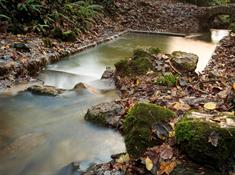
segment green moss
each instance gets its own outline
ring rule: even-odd
[[[152,47],[148,49],[148,52],[151,54],[157,54],[161,53],[161,49]]]
[[[229,162],[230,163],[234,163],[231,159],[235,152],[234,148],[235,146],[235,128],[221,128],[216,124],[203,121],[199,121],[195,119],[189,119],[185,117],[178,122],[176,126],[176,140],[178,144],[180,149],[184,152],[192,159],[197,162],[204,164],[208,164],[213,166],[219,169],[223,166],[230,166]],[[208,142],[210,134],[214,132],[219,134],[218,145],[214,146]]]
[[[130,76],[143,75],[147,73],[148,71],[153,69],[153,66],[150,59],[151,55],[147,52],[141,49],[136,49],[138,50],[135,50],[133,55],[133,59],[129,60],[122,60],[115,64],[116,69],[116,73],[121,76]]]
[[[56,27],[56,28],[53,29],[51,33],[52,37],[56,39],[59,39],[63,41],[73,42],[76,41],[76,34],[72,31],[68,30],[70,31],[65,31],[64,33],[61,29]]]
[[[74,32],[70,31],[65,31],[67,32],[63,32],[62,35],[62,40],[65,41],[73,42],[76,41],[76,34]]]
[[[234,22],[229,25],[229,29],[233,31],[231,32],[235,32],[235,22]]]
[[[151,147],[157,145],[161,143],[161,140],[159,140],[153,137],[151,129],[152,125],[158,122],[169,121],[169,119],[175,116],[175,113],[168,109],[157,105],[146,103],[139,103],[135,105],[135,106],[131,108],[125,118],[124,125],[124,135],[127,151],[131,156],[136,157],[140,156],[144,151],[146,148]]]
[[[165,75],[158,77],[156,81],[155,80],[155,84],[165,86],[171,87],[176,86],[179,78],[178,75],[174,75],[170,72],[168,73],[165,74]]]
[[[152,65],[150,61],[146,58],[138,58],[140,59],[135,59],[130,61],[126,60],[122,60],[115,64],[116,70],[117,73],[122,76],[129,76],[134,75],[132,76],[139,75],[143,75],[147,73],[148,71],[148,70],[152,69]]]
[[[136,49],[135,51],[134,49],[133,55],[133,59],[144,58],[146,58],[150,56],[150,54],[144,50],[142,49]]]

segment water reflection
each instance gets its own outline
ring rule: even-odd
[[[78,96],[74,93],[55,98],[51,97],[35,96],[29,93],[22,93],[14,97],[2,98],[0,102],[0,109],[1,113],[0,118],[0,132],[2,137],[7,138],[2,140],[0,154],[0,174],[14,175],[18,174],[23,175],[32,175],[36,173],[41,175],[54,174],[66,165],[73,161],[94,161],[98,162],[111,160],[109,155],[125,151],[123,140],[120,134],[110,129],[99,128],[84,121],[83,117],[88,107],[98,103],[118,98],[115,92],[111,92],[104,94],[95,95],[85,91]]]
[[[226,36],[228,36],[230,34],[230,30],[225,30],[211,29],[211,38],[212,42],[217,44],[218,42]]]
[[[100,78],[106,66],[113,66],[117,62],[122,59],[129,58],[132,54],[133,50],[140,48],[153,47],[157,47],[167,53],[170,53],[174,51],[179,50],[193,53],[197,54],[200,58],[196,72],[197,71],[202,71],[205,67],[211,57],[214,50],[217,44],[211,42],[206,38],[202,35],[204,37],[188,38],[160,35],[137,34],[132,33],[123,36],[113,41],[103,44],[91,49],[85,51],[79,54],[73,56],[68,59],[55,64],[49,66],[47,72],[42,73],[40,77],[46,84],[56,86],[62,88],[72,88],[76,84],[78,79],[82,82],[87,83]],[[72,74],[77,76],[77,78],[69,76]],[[51,70],[59,72],[52,74]]]

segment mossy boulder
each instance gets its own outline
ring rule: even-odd
[[[174,67],[176,67],[179,71],[183,73],[194,72],[197,66],[197,65],[199,58],[196,54],[183,52],[181,51],[174,51],[171,55],[171,61]]]
[[[143,75],[147,73],[148,71],[153,69],[153,66],[151,62],[151,54],[141,49],[138,49],[134,51],[133,58],[130,60],[122,60],[115,64],[116,72],[117,75],[122,76],[128,76]]]
[[[179,147],[181,151],[187,154],[189,158],[201,164],[207,164],[212,166],[215,168],[222,170],[227,170],[232,167],[235,163],[234,159],[235,151],[235,127],[226,128],[222,128],[216,123],[209,122],[206,120],[201,120],[194,118],[189,118],[190,114],[189,115],[180,120],[176,125],[176,140]]]
[[[124,125],[124,137],[127,150],[128,153],[133,157],[139,157],[146,149],[146,148],[161,144],[162,142],[161,138],[159,138],[155,135],[153,131],[153,127],[157,124],[159,124],[168,123],[170,119],[174,117],[175,113],[168,109],[154,104],[146,103],[138,103],[133,107],[131,108],[125,118]]]

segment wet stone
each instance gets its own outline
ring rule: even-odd
[[[113,78],[114,74],[114,70],[110,67],[106,67],[106,69],[103,74],[101,78],[102,79],[109,79]]]
[[[172,57],[171,61],[174,66],[181,72],[183,73],[194,72],[197,66],[197,65],[199,58],[197,55],[190,53],[183,52],[179,51],[176,51],[172,53]]]
[[[40,95],[51,96],[56,96],[62,93],[63,92],[65,91],[61,89],[57,89],[56,87],[51,86],[35,85],[30,87],[29,86],[28,91],[29,91],[33,93],[34,94]]]
[[[119,126],[120,118],[125,112],[123,105],[116,103],[118,102],[112,101],[114,102],[108,102],[104,103],[94,106],[89,109],[88,110],[85,116],[85,119],[92,122],[100,125],[104,125],[108,126],[115,127],[115,128]]]

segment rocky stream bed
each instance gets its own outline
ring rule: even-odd
[[[203,72],[199,75],[194,72],[198,59],[196,55],[190,53],[180,52],[174,52],[170,55],[161,53],[159,49],[152,48],[145,50],[136,50],[131,58],[125,61],[121,61],[115,65],[115,71],[107,70],[104,75],[105,78],[111,78],[115,80],[117,88],[120,90],[121,100],[102,104],[95,106],[88,110],[85,119],[92,122],[100,125],[112,127],[118,129],[124,136],[127,149],[127,153],[112,156],[113,161],[103,164],[91,166],[85,174],[87,175],[120,174],[158,174],[156,175],[169,174],[233,174],[235,170],[235,154],[234,150],[235,144],[235,122],[234,118],[235,96],[235,75],[234,64],[235,56],[234,52],[235,40],[235,36],[232,35],[222,40],[216,50],[209,64]]]
[[[112,127],[120,132],[124,137],[127,153],[112,155],[112,162],[91,165],[86,172],[80,170],[79,163],[75,162],[69,165],[69,174],[98,175],[132,175],[197,174],[235,174],[235,118],[234,114],[235,106],[235,35],[231,34],[220,42],[209,64],[201,74],[194,73],[198,62],[198,55],[177,51],[167,55],[157,48],[148,48],[135,50],[132,57],[127,60],[123,60],[115,64],[115,70],[107,69],[103,75],[102,79],[114,82],[119,92],[121,99],[111,102],[107,102],[93,106],[86,112],[85,119],[100,126]],[[42,38],[36,34],[16,35],[4,33],[0,35],[0,85],[1,89],[25,82],[29,82],[36,78],[39,72],[49,64],[56,62],[67,56],[121,35],[130,29],[139,30],[176,32],[185,33],[197,32],[201,30],[201,26],[199,16],[204,13],[203,9],[193,5],[169,1],[132,1],[124,0],[117,3],[117,13],[112,17],[98,16],[94,26],[87,32],[80,35],[75,42],[65,42],[49,38]],[[85,84],[79,83],[72,89],[59,89],[55,87],[38,84],[27,89],[34,94],[49,96],[58,96],[65,93],[87,90],[91,93],[97,93],[97,90]]]

